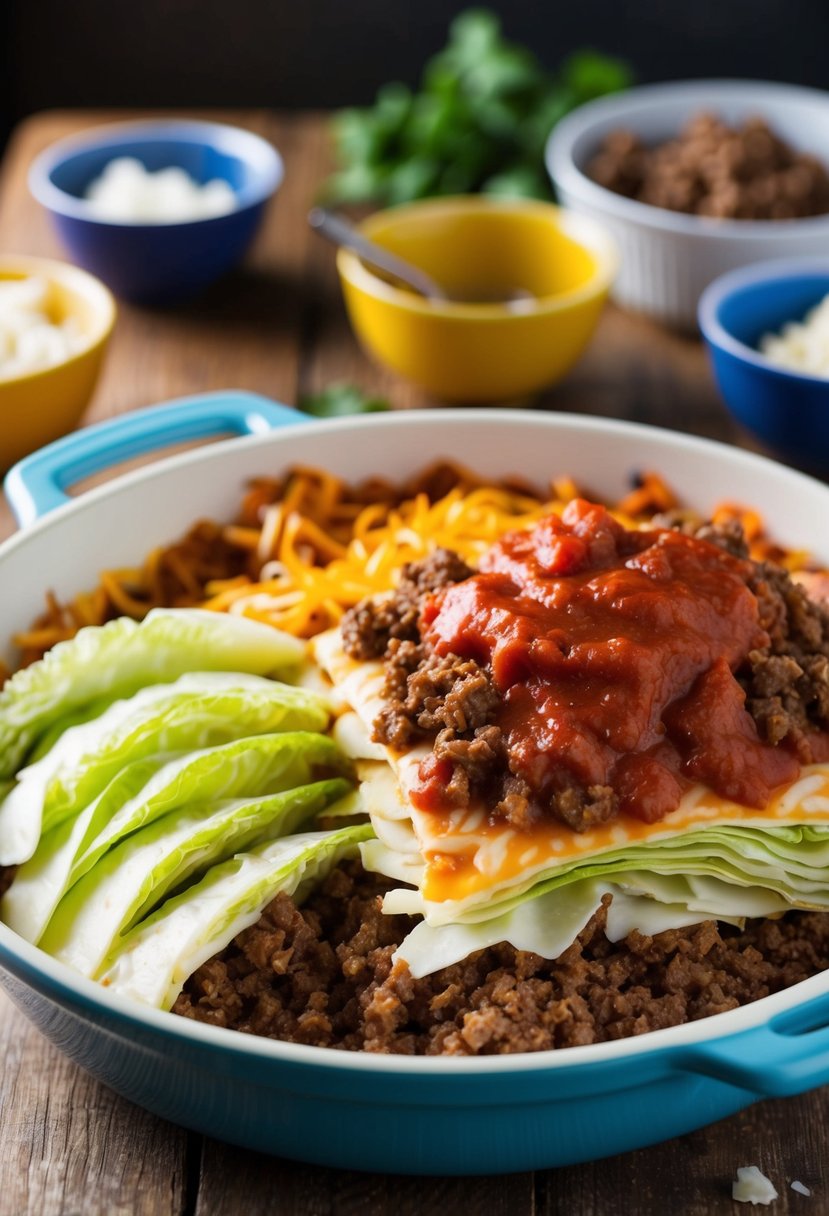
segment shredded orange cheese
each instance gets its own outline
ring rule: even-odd
[[[456,488],[433,504],[423,492],[391,509],[382,504],[367,505],[354,520],[352,537],[346,546],[330,539],[315,522],[281,508],[264,526],[269,543],[261,581],[250,584],[213,584],[207,590],[213,593],[204,606],[211,610],[235,612],[264,621],[306,638],[336,623],[346,609],[369,595],[391,589],[403,564],[421,558],[439,546],[451,548],[472,563],[497,539],[510,529],[526,527],[552,510],[561,510],[565,503],[557,499],[546,502],[494,487],[482,487],[466,493]],[[326,562],[322,566],[315,560],[319,555]]]
[[[441,462],[426,470],[408,486],[396,487],[378,478],[353,488],[324,470],[306,467],[293,468],[284,479],[256,478],[245,493],[238,520],[225,526],[207,520],[196,524],[179,542],[154,550],[141,567],[105,571],[97,588],[62,604],[49,592],[45,611],[29,630],[16,637],[24,664],[35,660],[57,642],[72,636],[84,625],[99,624],[121,614],[141,619],[153,606],[196,606],[242,614],[272,624],[301,637],[309,637],[337,623],[347,609],[366,596],[391,589],[404,563],[421,558],[438,546],[451,547],[474,565],[480,553],[507,531],[529,526],[546,513],[559,511],[584,490],[566,475],[553,481],[545,496],[515,481],[488,485],[463,468]],[[692,512],[678,510],[675,495],[659,475],[646,472],[613,512],[628,527],[647,525],[653,514],[670,511],[678,518],[698,519]],[[760,515],[738,504],[723,503],[714,515],[715,522],[736,521],[742,524],[754,558],[780,561],[793,571],[807,566],[807,554],[786,551],[768,541]]]

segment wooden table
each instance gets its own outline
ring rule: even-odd
[[[226,1146],[163,1122],[116,1096],[61,1056],[0,995],[0,1214],[42,1216],[260,1216],[369,1216],[393,1211],[399,1216],[459,1213],[487,1216],[675,1216],[755,1211],[732,1203],[729,1190],[736,1167],[757,1162],[779,1188],[774,1214],[829,1212],[829,1089],[793,1100],[764,1103],[725,1122],[664,1145],[601,1162],[553,1171],[490,1179],[408,1179],[337,1172],[265,1157]],[[184,394],[222,387],[244,387],[293,404],[302,393],[344,378],[387,396],[400,408],[429,404],[412,388],[368,363],[351,338],[338,293],[331,249],[307,231],[304,216],[330,163],[323,117],[245,111],[215,116],[248,127],[270,138],[286,159],[286,179],[245,267],[189,307],[160,312],[122,306],[108,361],[85,423]],[[609,309],[589,352],[567,380],[544,397],[544,408],[632,419],[737,442],[738,437],[717,397],[698,341],[668,334],[646,321]],[[60,255],[46,218],[28,195],[24,178],[33,154],[72,130],[124,115],[79,113],[47,113],[22,125],[9,147],[0,181],[0,252]],[[810,1200],[788,1189],[794,1178],[814,1189]],[[5,507],[0,537],[14,529]]]

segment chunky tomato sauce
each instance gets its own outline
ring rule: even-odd
[[[757,600],[747,586],[750,564],[705,541],[671,530],[628,531],[601,506],[578,500],[568,505],[562,517],[550,516],[528,531],[507,535],[484,556],[478,574],[431,597],[420,622],[424,639],[439,655],[455,654],[490,666],[503,703],[496,720],[506,735],[510,769],[528,783],[539,806],[556,790],[577,783],[584,787],[611,786],[619,798],[619,811],[653,823],[675,809],[690,781],[701,781],[722,796],[752,807],[765,807],[774,788],[797,777],[800,765],[790,751],[761,742],[734,673],[752,650],[769,644],[759,621]],[[422,809],[439,809],[446,773],[426,761],[414,797]]]

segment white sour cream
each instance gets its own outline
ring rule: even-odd
[[[829,377],[829,294],[821,302],[811,309],[801,321],[792,321],[784,325],[780,333],[766,333],[760,340],[759,349],[769,360],[779,366],[795,371],[823,377]]]
[[[0,281],[0,380],[30,374],[59,364],[78,352],[84,344],[84,336],[74,317],[56,323],[50,316],[48,310],[48,283],[40,277],[32,276],[27,278]]]
[[[114,222],[162,224],[200,220],[230,213],[236,206],[236,197],[231,186],[225,180],[215,179],[201,185],[180,168],[172,167],[150,172],[139,160],[128,157],[118,157],[109,162],[100,176],[89,185],[85,196],[97,218]]]

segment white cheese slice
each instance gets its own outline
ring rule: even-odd
[[[737,1168],[737,1178],[732,1184],[732,1198],[738,1202],[767,1206],[779,1197],[778,1193],[771,1182],[759,1169],[756,1165]]]

